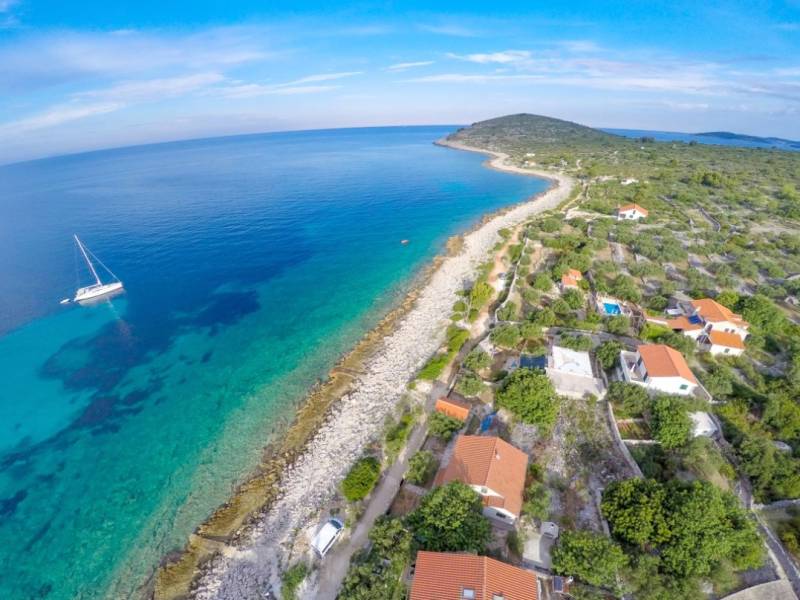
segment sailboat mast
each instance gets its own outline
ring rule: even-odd
[[[74,235],[74,238],[92,273],[98,285],[101,285],[102,283],[87,253],[77,235]]]

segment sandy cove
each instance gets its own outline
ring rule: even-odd
[[[235,547],[227,546],[208,564],[194,586],[193,596],[200,600],[259,598],[269,586],[280,587],[280,572],[294,536],[314,522],[319,512],[335,494],[336,485],[346,474],[350,466],[382,432],[384,419],[394,407],[421,366],[442,344],[451,308],[457,297],[456,293],[474,279],[477,268],[497,242],[499,229],[513,226],[537,214],[557,207],[568,199],[574,184],[571,178],[557,173],[529,170],[506,164],[507,155],[477,149],[443,140],[439,144],[462,150],[480,152],[493,156],[485,165],[496,169],[545,178],[554,183],[547,191],[505,211],[464,235],[461,250],[456,255],[444,257],[421,289],[417,290],[415,303],[399,320],[394,330],[381,341],[376,350],[364,363],[363,374],[357,376],[349,391],[336,402],[328,417],[308,443],[305,452],[284,472],[280,483],[281,493]]]

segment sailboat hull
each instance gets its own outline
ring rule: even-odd
[[[74,301],[77,302],[85,301],[109,295],[124,289],[121,282],[113,282],[106,284],[97,284],[81,288],[76,291]]]

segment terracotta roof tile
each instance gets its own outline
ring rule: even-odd
[[[708,335],[709,339],[712,344],[733,348],[744,349],[745,345],[740,336],[734,333],[716,330],[711,330]]]
[[[563,287],[578,287],[578,279],[568,274],[564,274],[561,279],[561,283]]]
[[[637,210],[645,216],[648,216],[649,212],[648,210],[635,203],[627,204],[619,207],[617,212],[625,212],[631,210]]]
[[[696,384],[696,379],[682,355],[676,350],[666,345],[659,344],[638,345],[638,350],[643,360],[646,369],[649,376],[658,377],[681,377]]]
[[[570,268],[567,272],[567,275],[578,281],[583,279],[583,275],[582,274],[579,270]]]
[[[443,397],[437,400],[435,406],[435,410],[452,418],[465,422],[469,415],[471,407],[469,404],[449,398]]]
[[[709,297],[704,299],[694,300],[690,303],[706,321],[713,322],[728,321],[739,325],[746,328],[750,325],[743,319],[741,315],[734,313],[729,309]]]
[[[508,600],[537,600],[537,581],[534,573],[487,557],[467,554],[420,551],[417,555],[414,577],[408,600],[463,600],[465,588],[473,590],[475,600],[494,600],[498,597]]]
[[[680,316],[676,318],[667,320],[666,325],[673,330],[688,331],[700,330],[704,327],[702,323],[693,323],[689,321],[688,317],[684,316]]]
[[[466,484],[485,487],[500,495],[503,503],[493,499],[491,505],[503,508],[516,516],[520,515],[528,458],[526,454],[499,438],[487,436],[468,436],[462,435],[457,438],[450,462],[437,474],[436,485],[442,485],[454,481],[460,481]]]

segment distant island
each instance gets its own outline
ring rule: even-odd
[[[700,132],[693,135],[708,137],[744,141],[766,145],[779,146],[783,145],[800,149],[800,141],[791,140],[775,137],[762,137],[723,131],[718,131],[714,132]]]

